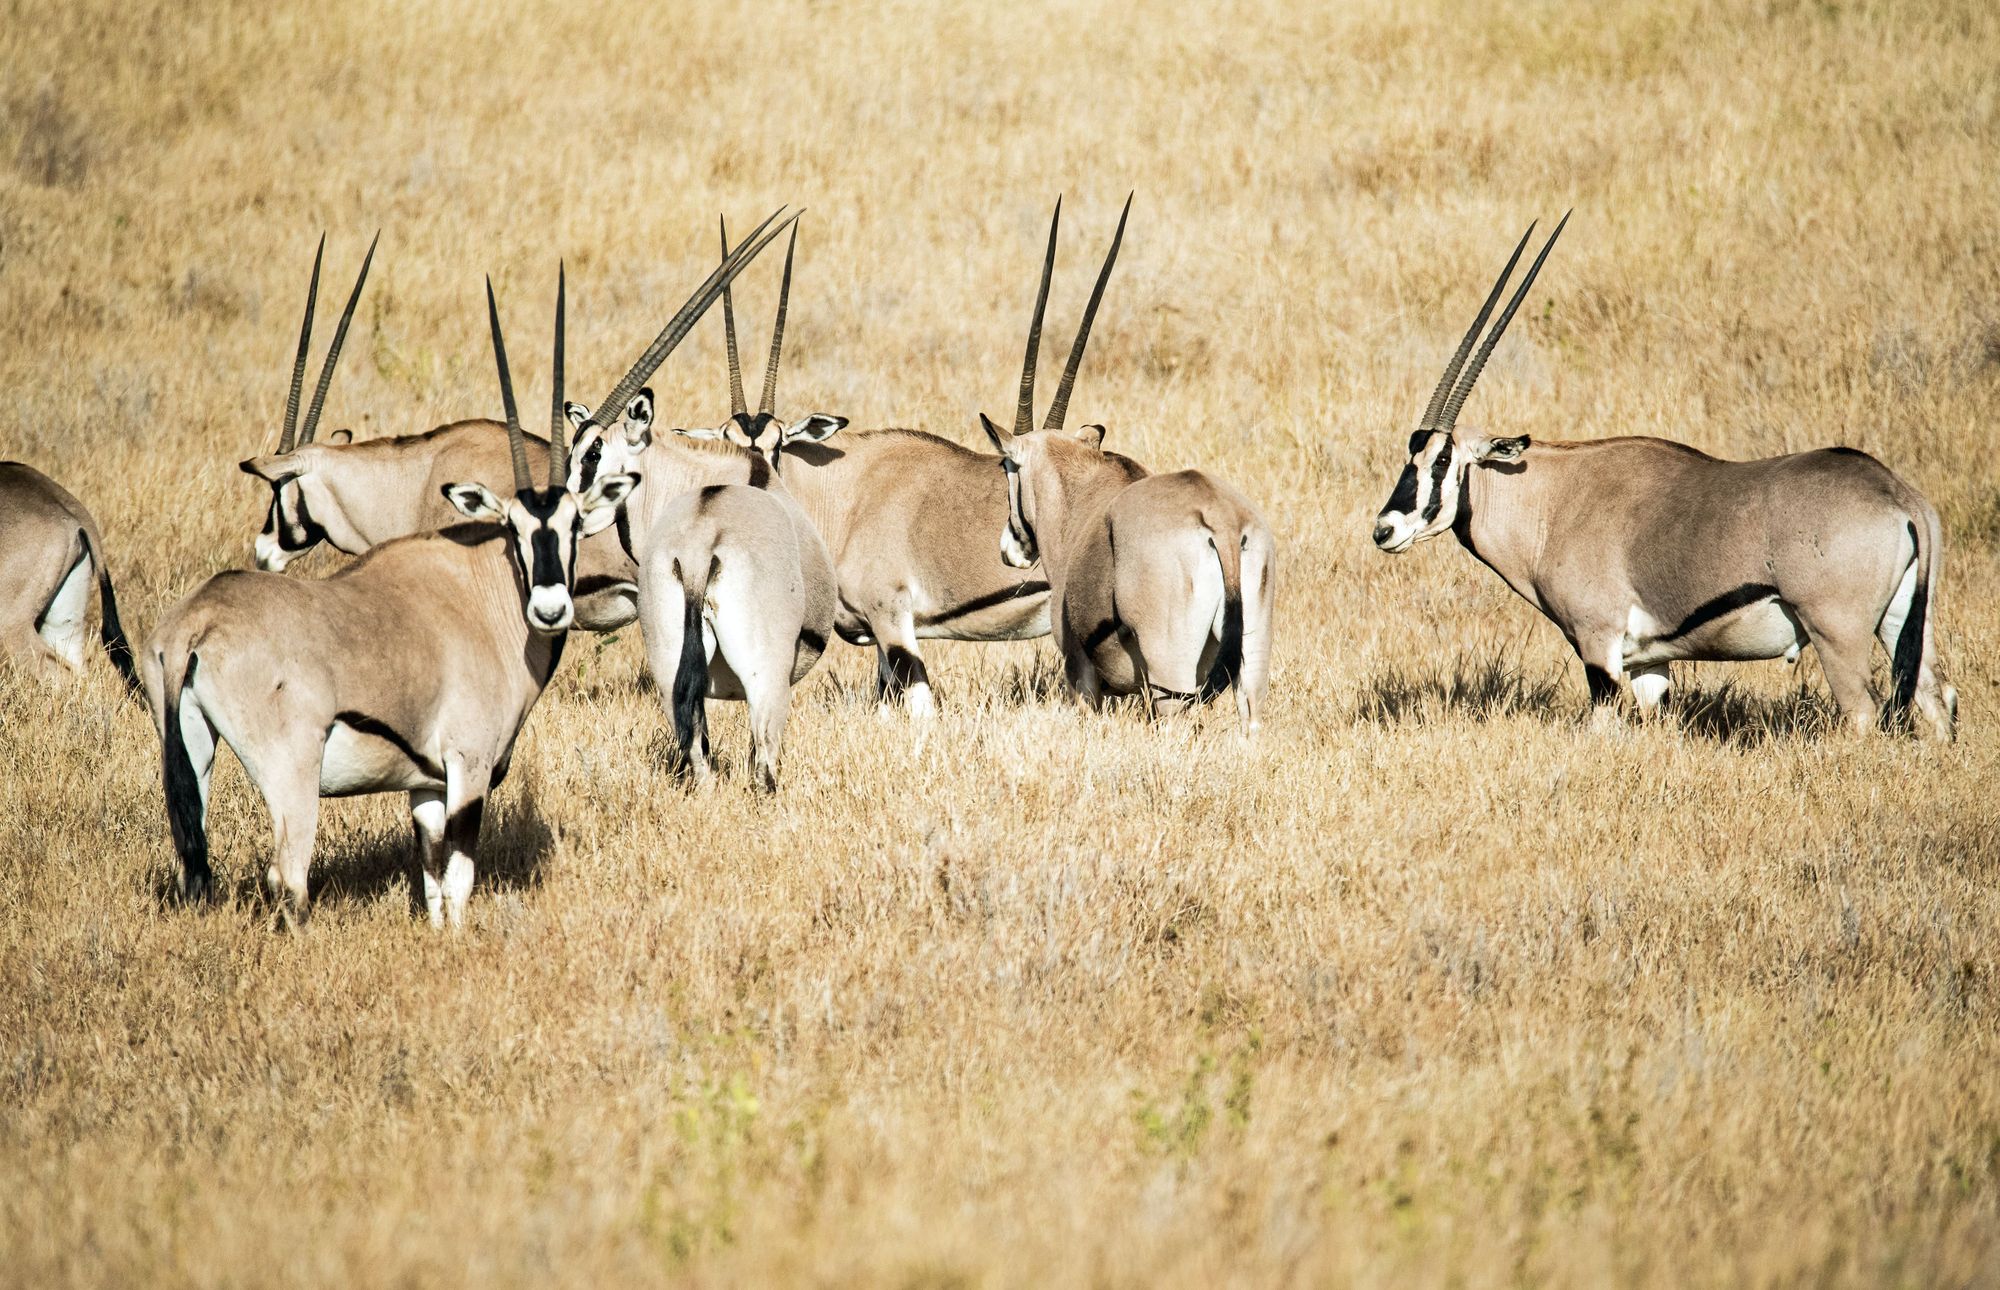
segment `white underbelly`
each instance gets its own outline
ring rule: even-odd
[[[432,777],[393,744],[380,737],[363,733],[336,721],[325,742],[320,773],[320,795],[329,797],[428,788],[443,790],[443,782]]]
[[[1627,670],[1673,661],[1746,661],[1780,658],[1793,662],[1808,640],[1797,618],[1783,602],[1772,596],[1745,606],[1677,636],[1664,634],[1660,626],[1642,609],[1636,606],[1630,611],[1622,661]]]

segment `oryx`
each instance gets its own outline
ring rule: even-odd
[[[1276,544],[1252,503],[1230,486],[1196,469],[1155,476],[1132,459],[1102,450],[1103,425],[1063,431],[1068,401],[1097,307],[1119,250],[1130,205],[1129,196],[1041,431],[1033,431],[1033,394],[1041,328],[1058,240],[1060,201],[1055,211],[1029,335],[1014,426],[1008,432],[981,414],[981,424],[1001,455],[1010,505],[1006,522],[993,532],[1004,559],[1018,569],[1040,562],[1051,584],[1053,628],[1072,689],[1095,706],[1103,695],[1138,695],[1149,712],[1175,711],[1207,700],[1233,684],[1246,733],[1256,730],[1268,675]]]
[[[277,451],[240,462],[240,469],[269,483],[273,493],[254,550],[258,568],[276,573],[323,541],[348,555],[359,555],[390,539],[442,527],[460,518],[440,494],[444,483],[473,480],[500,491],[510,478],[512,449],[504,423],[482,419],[453,422],[424,433],[356,441],[343,429],[322,440],[315,438],[332,376],[375,249],[372,243],[325,359],[303,422],[298,418],[325,242],[320,238]],[[585,540],[579,554],[575,593],[577,625],[587,630],[612,630],[630,623],[636,615],[635,571],[615,532]],[[523,440],[532,471],[545,470],[549,446],[540,436],[526,435]]]
[[[1906,725],[1913,704],[1935,735],[1950,738],[1955,722],[1956,692],[1941,680],[1931,630],[1942,535],[1937,514],[1920,494],[1867,454],[1843,446],[1748,462],[1719,460],[1685,445],[1648,436],[1565,442],[1491,436],[1456,427],[1459,410],[1561,232],[1559,223],[1468,366],[1465,362],[1534,230],[1524,235],[1446,369],[1408,445],[1409,460],[1374,526],[1374,542],[1392,555],[1446,531],[1560,628],[1582,661],[1596,718],[1614,718],[1620,678],[1629,677],[1641,715],[1655,712],[1668,692],[1671,660],[1795,659],[1808,642],[1815,648],[1842,715],[1853,728],[1875,725],[1879,710],[1870,678],[1874,642],[1881,641],[1891,659],[1890,721]]]
[[[271,811],[276,845],[266,884],[294,916],[304,913],[319,796],[408,791],[431,922],[460,922],[473,879],[473,855],[485,797],[506,773],[518,732],[557,664],[573,612],[570,595],[578,541],[615,521],[617,504],[637,481],[627,475],[602,475],[581,495],[568,491],[561,392],[562,298],[559,288],[549,486],[533,489],[489,282],[489,317],[511,445],[514,498],[504,503],[479,482],[455,482],[444,489],[456,508],[481,523],[390,541],[328,580],[313,582],[246,570],[219,574],[167,614],[141,660],[161,739],[166,800],[186,892],[200,894],[211,885],[204,825],[209,777],[218,737],[232,747]],[[768,238],[748,243],[709,276],[619,384],[621,404],[674,348],[727,281],[764,247]]]
[[[677,435],[651,437],[649,400],[609,432],[590,424],[587,410],[572,404],[572,418],[580,421],[578,459],[572,468],[571,485],[580,488],[595,471],[637,472],[649,482],[628,499],[622,511],[637,552],[640,618],[654,678],[669,699],[682,762],[699,782],[710,773],[704,698],[742,699],[749,704],[751,770],[756,787],[773,792],[793,687],[823,655],[832,627],[836,596],[830,558],[820,535],[777,478],[682,487],[692,472],[684,461],[700,441]],[[795,228],[787,252],[760,407],[753,418],[745,403],[729,291],[723,293],[733,408],[730,424],[744,429],[752,443],[767,430],[771,441],[753,461],[774,467],[789,429],[773,415],[796,238]],[[845,421],[815,416],[834,430]]]
[[[92,516],[73,495],[39,471],[21,462],[0,462],[0,653],[47,677],[84,668],[87,618],[93,574],[100,598],[100,638],[107,657],[130,687],[138,685],[130,649],[122,630],[100,529]]]
[[[879,696],[886,701],[901,699],[916,716],[934,713],[934,699],[918,641],[928,638],[982,641],[1027,640],[1049,633],[1048,584],[1036,569],[1016,569],[1002,560],[987,536],[1006,523],[1008,503],[992,456],[928,432],[901,428],[849,431],[829,440],[846,419],[817,414],[789,423],[747,414],[739,392],[731,419],[715,429],[683,431],[681,437],[723,438],[766,455],[827,545],[839,589],[834,630],[848,643],[876,647]]]

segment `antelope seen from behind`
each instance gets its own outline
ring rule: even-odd
[[[38,470],[19,462],[0,462],[0,653],[45,678],[84,668],[89,602],[93,580],[100,598],[100,639],[107,657],[130,687],[138,685],[130,648],[123,631],[100,530],[94,518],[73,495]]]
[[[287,918],[304,916],[319,797],[390,791],[408,792],[427,912],[433,924],[460,924],[474,878],[474,856],[485,799],[505,776],[520,728],[556,667],[574,612],[571,595],[578,543],[615,521],[617,504],[637,481],[626,475],[602,475],[579,495],[565,487],[568,459],[561,392],[563,305],[559,288],[549,484],[533,487],[490,283],[489,317],[510,442],[513,496],[504,501],[480,482],[457,480],[443,489],[457,510],[480,522],[383,543],[346,570],[319,582],[240,570],[217,575],[166,615],[146,648],[141,666],[162,744],[166,801],[186,894],[201,895],[211,887],[205,816],[217,741],[229,744],[270,809],[276,845],[265,883]],[[661,362],[731,278],[769,241],[749,243],[708,277],[619,385],[622,403]]]
[[[1103,425],[1063,430],[1069,399],[1094,317],[1120,246],[1130,205],[1128,198],[1043,427],[1032,429],[1034,387],[1042,321],[1059,237],[1060,201],[1056,207],[1029,336],[1014,427],[1008,432],[981,414],[981,424],[1001,455],[1009,499],[1008,517],[997,536],[1004,560],[1018,569],[1041,563],[1052,591],[1052,626],[1071,688],[1094,706],[1105,696],[1138,695],[1149,713],[1177,711],[1204,702],[1233,686],[1246,734],[1257,729],[1268,673],[1275,572],[1274,539],[1251,503],[1231,487],[1197,470],[1155,476],[1132,459],[1102,450]]]

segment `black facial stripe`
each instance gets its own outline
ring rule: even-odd
[[[1442,481],[1450,466],[1453,453],[1453,440],[1446,435],[1430,469],[1431,491],[1425,504],[1422,518],[1426,525],[1435,519],[1441,508],[1442,498]]]
[[[1388,500],[1383,509],[1384,513],[1408,514],[1415,509],[1417,502],[1417,473],[1414,464],[1406,464]]]
[[[587,491],[594,483],[601,460],[603,447],[602,436],[594,438],[582,459],[580,471],[580,487]]]
[[[530,538],[532,557],[530,584],[536,587],[567,586],[558,533],[545,526],[538,526]]]
[[[280,549],[292,553],[307,550],[326,539],[326,534],[310,514],[302,489],[288,483],[276,488],[272,506]],[[284,513],[285,489],[291,487],[293,499],[293,515],[288,519]]]

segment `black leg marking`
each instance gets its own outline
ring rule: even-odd
[[[917,684],[928,684],[927,670],[922,659],[913,652],[900,646],[891,645],[886,648],[885,655],[895,692],[901,692]]]
[[[1593,706],[1601,706],[1615,701],[1618,693],[1618,684],[1606,669],[1592,664],[1585,664],[1586,680]]]
[[[1778,597],[1780,589],[1770,584],[1744,584],[1711,599],[1696,608],[1671,632],[1664,639],[1679,639],[1720,618],[1761,601]]]
[[[393,746],[429,779],[442,784],[446,777],[443,769],[431,762],[397,731],[384,722],[356,711],[343,711],[336,714],[335,721],[361,733],[384,740]]]

